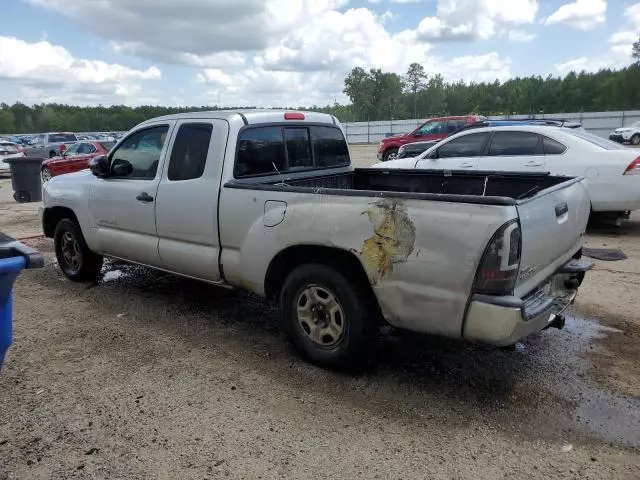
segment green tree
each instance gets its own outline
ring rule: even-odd
[[[636,59],[636,61],[640,61],[640,37],[639,37],[638,41],[634,42],[632,48],[632,58]]]
[[[427,84],[427,75],[423,66],[417,63],[412,63],[409,67],[405,75],[404,79],[405,91],[412,96],[413,104],[413,110],[414,118],[417,117],[417,110],[418,94],[426,88]]]

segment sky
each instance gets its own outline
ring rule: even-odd
[[[621,0],[2,0],[0,31],[0,102],[29,104],[53,102],[81,105],[133,105],[307,106],[349,102],[342,91],[344,77],[353,67],[376,68],[403,74],[413,61],[422,64],[429,75],[440,73],[449,81],[492,81],[527,75],[562,76],[573,70],[596,71],[604,67],[621,68],[631,63],[631,44],[640,37],[640,2]]]

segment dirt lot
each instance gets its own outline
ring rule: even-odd
[[[586,240],[590,246],[620,247],[630,258],[617,262],[599,262],[585,282],[566,329],[546,331],[508,351],[411,334],[381,331],[371,367],[360,375],[337,374],[316,368],[296,358],[281,336],[274,307],[248,294],[220,289],[138,267],[108,263],[98,284],[81,286],[65,280],[55,264],[51,240],[29,240],[48,257],[45,269],[24,272],[15,286],[15,340],[0,378],[0,479],[122,478],[213,479],[220,478],[275,479],[286,478],[447,479],[548,478],[605,479],[640,478],[640,316],[637,305],[640,280],[640,215],[616,232],[592,232]],[[34,205],[16,205],[10,198],[10,182],[0,179],[0,231],[24,237],[40,231]],[[360,165],[375,160],[375,147],[352,148]]]

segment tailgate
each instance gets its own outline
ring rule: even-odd
[[[522,297],[541,284],[576,253],[581,246],[583,237],[590,213],[590,201],[582,179],[573,179],[545,190],[532,198],[519,202],[517,206],[522,234],[522,250],[519,277],[513,294]]]

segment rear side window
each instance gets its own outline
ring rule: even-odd
[[[249,128],[241,132],[238,139],[238,148],[234,172],[235,178],[309,170],[350,164],[348,148],[341,130],[337,128],[311,125],[298,127],[286,127],[282,126]]]
[[[531,132],[497,132],[494,136],[489,151],[489,156],[518,156],[542,154],[539,135]]]
[[[180,126],[174,143],[169,164],[168,173],[168,179],[172,181],[179,181],[199,178],[203,175],[212,134],[212,124],[208,123],[188,123]]]
[[[544,154],[547,155],[557,155],[562,154],[566,151],[566,147],[562,144],[548,137],[543,136],[543,140]]]
[[[466,126],[467,122],[464,120],[449,120],[447,124],[447,134],[451,134],[455,132],[459,129]]]
[[[463,157],[471,157],[483,155],[484,151],[489,135],[486,131],[481,133],[477,133],[465,135],[454,139],[437,149],[438,158]]]
[[[48,139],[49,143],[57,143],[72,142],[76,142],[77,140],[75,134],[49,134]]]

